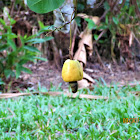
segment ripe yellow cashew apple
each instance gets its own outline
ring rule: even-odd
[[[81,64],[78,62],[80,61],[67,59],[64,63],[62,70],[62,77],[65,82],[69,82],[70,86],[71,86],[72,90],[73,93],[77,92],[78,88],[78,83],[76,82],[83,79],[83,70]]]

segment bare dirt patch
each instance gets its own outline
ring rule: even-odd
[[[68,87],[68,83],[67,83],[62,80],[61,73],[55,66],[53,62],[39,62],[35,64],[33,64],[31,63],[25,66],[32,70],[33,74],[29,74],[23,73],[21,77],[23,80],[25,84],[26,82],[28,86],[29,85],[34,88],[37,89],[39,83],[42,85],[40,86],[45,86],[46,88],[50,88],[51,84],[54,86],[58,87],[61,82],[62,85],[60,86],[64,89],[67,89]],[[106,70],[103,69],[98,63],[94,64],[92,63],[88,63],[87,66],[84,71],[88,74],[94,79],[102,81],[101,79],[103,79],[107,84],[116,83],[124,83],[131,82],[140,81],[140,64],[138,61],[137,64],[137,70],[133,71],[127,71],[124,65],[120,66],[116,66],[110,63],[108,64],[106,64]]]

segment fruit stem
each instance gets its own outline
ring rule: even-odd
[[[73,2],[74,6],[74,10],[71,16],[70,27],[70,40],[69,53],[69,57],[72,61],[73,60],[73,56],[71,51],[72,45],[72,22],[71,24],[73,17],[73,15],[75,19],[77,12],[77,0],[74,0]]]
[[[72,27],[71,26],[72,24],[70,20],[70,46],[69,46],[69,56],[71,60],[73,60],[72,52],[71,52],[71,48],[72,48]],[[72,16],[71,16],[71,19],[72,19]],[[73,14],[72,14],[73,15]]]
[[[69,82],[69,84],[71,88],[73,93],[76,93],[78,89],[78,85],[77,81],[73,81],[75,82]]]

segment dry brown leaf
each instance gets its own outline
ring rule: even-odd
[[[78,81],[78,88],[86,88],[90,86],[91,86],[89,82],[88,83],[87,79],[81,79],[83,80]]]
[[[85,45],[86,45],[88,49],[89,55],[92,55],[93,47],[92,35],[92,31],[87,28],[80,34],[81,41],[80,39],[78,46],[78,49],[74,56],[74,59],[78,60],[84,64],[85,67],[87,60],[86,50]]]
[[[134,33],[130,32],[129,39],[129,46],[130,48],[133,42],[133,34]]]
[[[84,63],[85,66],[86,64],[86,51],[85,51],[86,49],[90,57],[92,55],[93,51],[93,45],[92,34],[92,30],[87,27],[86,28],[79,36],[81,39],[79,42],[78,47],[79,48],[75,54],[74,59],[78,60]],[[77,15],[83,18],[89,18],[93,20],[95,24],[99,24],[100,22],[100,21],[99,17],[96,16],[92,17],[94,16],[89,16],[85,14],[81,14],[83,13]]]
[[[100,23],[100,18],[96,16],[92,17],[92,19],[96,25],[99,25]]]
[[[86,28],[80,37],[82,38],[82,41],[85,46],[86,44],[86,49],[88,52],[89,56],[91,56],[93,52],[93,45],[92,34],[92,30],[91,30],[87,28]]]
[[[93,49],[93,45],[92,34],[92,30],[87,27],[86,28],[79,36],[81,39],[79,42],[78,47],[78,49],[76,53],[75,54],[74,59],[78,60],[82,62],[83,62],[84,66],[86,65],[86,49],[90,57],[92,55]],[[95,24],[99,24],[100,22],[100,18],[96,16],[89,16],[85,14],[81,13],[76,16],[78,16],[84,18],[89,18],[93,20]]]
[[[85,18],[89,18],[89,19],[93,20],[94,23],[98,25],[99,23],[100,25],[100,18],[97,16],[90,16],[83,13],[80,13],[76,15],[78,16],[85,19]]]
[[[89,75],[84,72],[83,73],[83,79],[79,81],[78,82],[78,87],[81,88],[85,88],[90,87],[95,83],[94,79],[89,76]]]
[[[94,79],[84,72],[83,73],[83,78],[88,80],[89,82],[94,83],[95,83]]]
[[[92,69],[88,68],[84,69],[88,72],[93,73],[95,71]]]
[[[129,29],[128,25],[123,24],[119,24],[120,27],[124,33],[125,36],[130,35],[130,27]]]
[[[80,47],[79,48],[75,54],[74,57],[74,59],[79,61],[83,63],[85,67],[87,61],[86,52],[85,46],[84,45],[82,41],[80,41],[79,44]]]
[[[78,16],[85,19],[85,18],[89,18],[89,16],[83,13],[80,13],[76,15]]]
[[[86,55],[87,51],[90,57],[91,56],[93,52],[93,45],[92,34],[92,30],[87,27],[86,28],[79,36],[81,39],[79,42],[78,47],[78,49],[74,56],[74,59],[78,60],[84,64],[81,64],[83,68],[86,64],[87,60],[87,53]],[[82,88],[89,87],[94,83],[95,83],[94,79],[92,79],[89,75],[84,72],[83,75],[83,79],[80,81],[78,81],[78,87]],[[83,14],[82,13],[77,15],[77,16],[84,18],[89,18],[93,20],[95,24],[99,24],[100,22],[100,21],[99,17],[87,16],[89,15]]]

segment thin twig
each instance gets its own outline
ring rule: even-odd
[[[133,31],[132,33],[134,37],[137,41],[140,46],[140,41],[139,40],[135,35]]]
[[[9,98],[17,97],[22,96],[29,96],[38,94],[47,95],[55,96],[64,95],[68,97],[75,98],[80,98],[95,99],[110,99],[106,96],[99,96],[95,95],[83,94],[77,94],[79,93],[74,94],[67,92],[63,93],[65,92],[54,92],[48,91],[50,92],[41,92],[25,93],[6,93],[0,94],[0,99]],[[129,83],[117,85],[119,88],[126,86],[128,86],[128,85],[132,87],[134,87],[138,85],[140,85],[140,81],[139,81],[135,83]],[[140,92],[140,91],[136,91],[132,92],[134,91],[130,92],[133,93],[137,95],[138,94],[139,96]],[[107,85],[107,87],[109,87],[113,88],[115,86],[113,85]],[[91,87],[90,90],[93,90],[94,88],[95,87]],[[117,98],[121,98],[123,97],[119,97]],[[12,114],[14,115],[13,111]],[[113,99],[112,97],[111,99]]]
[[[70,24],[70,22],[71,22],[76,18],[74,17],[73,16],[72,20],[57,28],[56,26],[55,29],[47,33],[45,36],[50,35],[48,34],[55,32],[53,31],[59,30],[64,27],[68,24]]]
[[[98,8],[102,5],[105,0],[101,0],[97,5],[96,4],[93,10]]]
[[[12,1],[12,6],[10,14],[11,18],[12,17],[14,9],[15,4],[15,0]]]
[[[72,47],[72,26],[71,28],[72,25],[71,20],[72,22],[72,18],[75,12],[75,10],[74,10],[71,16],[70,27],[70,41],[69,52],[69,56],[72,61],[73,59],[73,57],[71,49]],[[75,16],[74,15],[74,17],[75,17]]]
[[[124,5],[126,0],[123,0],[123,1],[119,8],[115,14],[117,15],[120,11]]]
[[[135,6],[135,11],[136,15],[140,18],[140,13],[138,5],[136,0],[131,0],[131,2],[130,0],[131,4]]]
[[[106,10],[100,18],[100,21],[104,18],[109,11],[108,9],[107,12]]]
[[[71,52],[72,57],[73,55],[73,54],[75,42],[77,31],[77,24],[74,30],[74,33],[72,43]]]
[[[17,14],[18,16],[21,8],[21,5],[20,4],[17,12]]]
[[[97,42],[98,40],[99,42],[99,40],[104,34],[104,32],[105,34],[107,30],[103,30],[99,35],[97,39],[97,41],[96,39],[93,43],[94,46]]]
[[[106,96],[88,95],[90,94],[81,94],[75,93],[77,94],[70,93],[56,92],[44,92],[38,93],[40,92],[36,92],[32,93],[6,93],[0,94],[0,99],[13,98],[13,97],[26,96],[30,96],[35,94],[36,96],[36,94],[39,95],[39,94],[46,95],[56,96],[65,95],[67,97],[74,98],[78,98],[83,99],[81,98],[90,99],[113,99],[115,98],[110,98]],[[10,111],[12,114],[12,115],[6,118],[0,118],[1,119],[7,119],[12,117],[16,115],[14,113]],[[137,92],[131,92],[137,95],[138,94],[140,94],[140,91],[135,91]],[[121,99],[119,98],[124,99],[125,99],[125,97],[121,97],[119,96],[116,98]]]
[[[97,45],[97,41],[104,35],[102,34],[106,33],[106,30],[103,30],[99,35],[97,39],[97,40],[96,39],[93,43],[94,48],[98,58],[99,63],[101,64],[104,69],[105,69],[105,67],[102,61],[97,49],[95,45],[96,43]]]
[[[10,98],[22,96],[31,96],[33,94],[39,94],[48,95],[55,96],[64,95],[68,97],[75,98],[80,98],[95,99],[108,99],[108,97],[94,95],[96,96],[93,95],[83,94],[76,94],[78,93],[74,94],[70,93],[56,92],[44,92],[38,93],[40,92],[36,92],[32,93],[6,93],[0,94],[0,99],[6,98]]]
[[[95,45],[94,47],[95,51],[99,62],[102,66],[105,71],[105,67],[100,56],[96,47]]]

